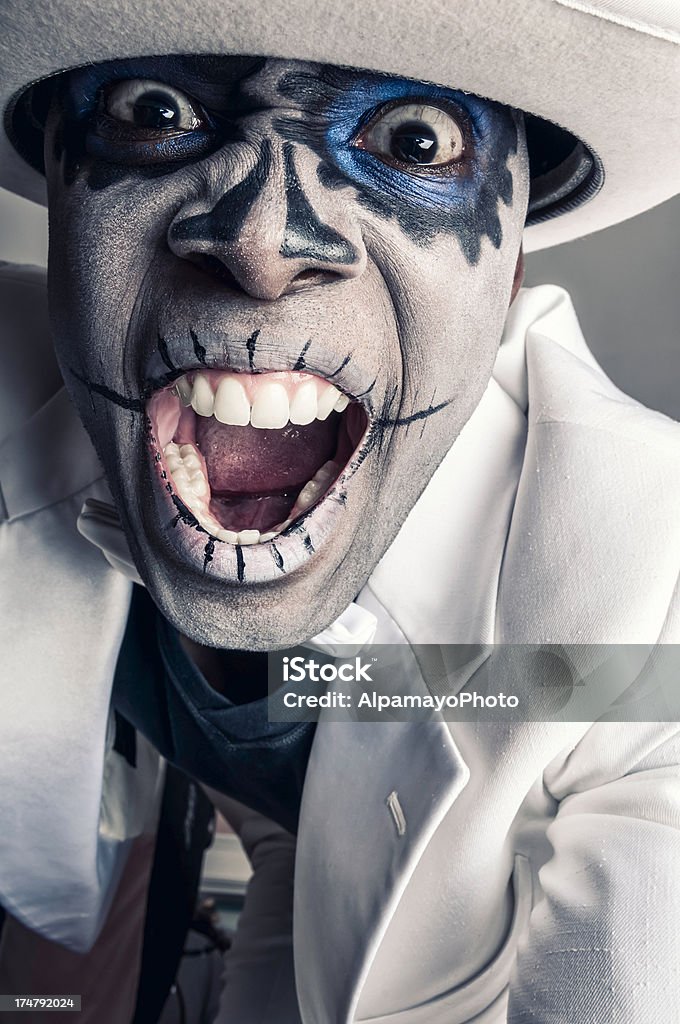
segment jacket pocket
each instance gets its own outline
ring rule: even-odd
[[[512,920],[506,937],[500,950],[484,969],[467,982],[428,1001],[390,1014],[356,1020],[356,1024],[502,1024],[506,1019],[507,992],[510,975],[515,959],[518,944],[527,927],[533,904],[532,874],[529,860],[519,853],[515,858],[512,878],[514,902]]]

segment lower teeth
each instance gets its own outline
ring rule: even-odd
[[[319,500],[340,472],[340,467],[332,460],[325,463],[303,487],[285,521],[263,533],[256,529],[225,529],[211,512],[206,499],[211,492],[197,448],[191,444],[178,445],[172,441],[162,449],[167,467],[171,474],[177,495],[185,503],[202,527],[218,540],[243,546],[265,543],[272,540],[286,530],[293,520],[302,514]]]

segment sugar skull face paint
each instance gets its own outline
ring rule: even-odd
[[[65,75],[49,116],[45,147],[50,207],[50,299],[56,347],[68,387],[104,464],[139,571],[164,614],[181,631],[202,644],[260,650],[302,641],[332,621],[358,592],[479,401],[489,378],[512,289],[527,201],[528,165],[520,116],[498,105],[431,85],[362,72],[280,60],[184,57],[122,61]]]

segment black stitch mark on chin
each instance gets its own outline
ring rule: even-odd
[[[193,344],[194,352],[198,361],[203,365],[206,365],[206,349],[199,341],[197,334],[192,328],[189,332]]]
[[[240,545],[236,545],[237,571],[237,577],[239,582],[243,582],[245,578],[245,566],[242,548]]]
[[[162,359],[169,371],[176,372],[177,368],[173,362],[169,354],[166,340],[159,332],[158,337],[157,346]]]
[[[255,329],[246,341],[246,348],[248,353],[249,367],[252,373],[254,369],[254,358],[256,343],[260,333],[260,329]]]
[[[337,376],[349,363],[353,355],[348,354],[344,359],[340,365],[334,372],[330,374],[328,379],[331,379]]]
[[[274,543],[272,541],[271,547],[273,556],[275,563],[281,572],[285,572],[284,561],[283,557]]]
[[[80,382],[86,386],[91,393],[95,393],[128,411],[140,412],[144,412],[144,401],[140,399],[135,399],[124,396],[102,384],[91,381],[70,367],[68,367],[70,373]]]
[[[332,228],[319,220],[303,189],[294,166],[294,147],[289,141],[283,145],[284,170],[287,204],[287,214],[283,241],[279,252],[284,258],[308,260],[316,263],[342,265],[352,265],[358,261],[357,251],[345,238]]]
[[[171,492],[171,484],[166,484],[167,488],[171,493],[172,500],[177,510],[178,515],[173,522],[173,526],[176,526],[178,521],[182,521],[186,525],[197,530],[199,532],[208,533],[201,525],[195,516],[182,500],[175,494]]]
[[[204,549],[204,557],[203,572],[206,573],[209,563],[212,561],[215,547],[215,541],[211,535]]]
[[[305,356],[311,344],[311,338],[306,341],[303,347],[293,368],[296,371],[303,371],[306,366]]]

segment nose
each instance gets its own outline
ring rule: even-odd
[[[366,253],[358,224],[351,219],[346,201],[317,181],[314,153],[287,142],[277,149],[269,138],[262,141],[257,160],[245,176],[233,184],[227,179],[226,189],[212,206],[209,201],[198,211],[180,210],[168,231],[168,244],[174,253],[197,264],[217,278],[239,288],[254,298],[272,301],[309,283],[327,283],[358,277],[366,266]],[[304,187],[295,163],[301,163],[306,171]]]

